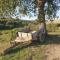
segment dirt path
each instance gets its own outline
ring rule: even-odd
[[[50,44],[52,45],[48,45],[46,49],[45,55],[47,56],[46,59],[47,60],[60,60],[60,44]]]

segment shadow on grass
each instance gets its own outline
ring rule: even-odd
[[[46,39],[45,43],[42,43],[46,45],[49,44],[60,44],[60,35],[48,35],[48,37]]]
[[[51,44],[60,44],[60,36],[56,35],[48,35],[46,39],[45,38],[45,42],[42,43],[37,41],[33,41],[31,44],[25,45],[21,47],[17,45],[15,48],[12,48],[8,50],[7,51],[4,55],[11,54],[15,53],[25,48],[27,48],[33,46],[38,46]]]

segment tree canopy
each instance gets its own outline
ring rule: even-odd
[[[16,6],[19,6],[20,7],[20,10],[19,10],[22,14],[31,15],[31,13],[34,13],[36,15],[37,11],[39,11],[39,7],[41,9],[41,5],[43,5],[44,2],[44,7],[43,7],[45,14],[49,15],[50,17],[55,17],[56,16],[56,12],[58,10],[58,3],[59,3],[59,0],[0,0],[0,17],[10,17],[11,15],[14,14],[15,8],[16,8]],[[37,9],[38,9],[38,10]],[[38,13],[39,13],[39,12]]]

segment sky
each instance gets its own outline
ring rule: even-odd
[[[59,20],[60,18],[60,9],[58,10],[56,15],[59,16]],[[58,5],[60,8],[60,3]]]
[[[60,9],[57,13],[57,17],[58,15],[60,20]]]
[[[33,12],[32,14],[31,12],[32,17],[31,17],[28,15],[29,16],[21,14],[19,11],[19,7],[17,6],[15,10],[15,14],[13,14],[12,18],[16,18],[16,17],[22,20],[36,20],[37,18],[37,14],[35,17]]]
[[[22,20],[36,20],[37,18],[37,14],[35,17],[33,12],[32,14],[31,12],[32,17],[28,17],[30,16],[28,15],[29,16],[21,14],[19,11],[19,6],[16,6],[15,13],[16,14],[13,14],[12,18],[16,18],[17,17]],[[60,10],[58,10],[56,15],[59,17],[60,20]],[[46,14],[45,18],[46,20],[48,16]],[[57,5],[60,6],[60,4]]]

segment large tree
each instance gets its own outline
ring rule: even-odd
[[[21,7],[20,8],[20,10],[19,11],[23,14],[30,15],[30,12],[34,13],[36,16],[36,9],[38,9],[38,16],[37,14],[38,18],[39,24],[41,20],[42,20],[45,26],[45,30],[46,29],[45,20],[45,14],[46,14],[50,17],[55,17],[58,4],[56,3],[59,3],[59,0],[0,0],[0,16],[1,16],[5,17],[3,16],[8,15],[8,17],[12,14],[14,13],[16,5],[17,6]],[[47,4],[45,7],[46,2]]]
[[[55,18],[56,17],[56,13],[58,9],[58,6],[59,0],[36,0],[36,4],[38,8],[38,19],[41,24],[41,20],[42,20],[45,26],[45,30],[46,30],[45,17],[46,13],[48,15],[49,19],[51,18]],[[45,5],[46,3],[46,7]],[[45,9],[44,10],[44,8],[45,8]]]
[[[27,9],[30,13],[31,11],[34,12],[36,15],[35,11],[36,13],[36,7],[38,10],[38,20],[40,24],[42,19],[43,22],[45,27],[45,31],[46,30],[45,17],[46,13],[48,15],[49,19],[52,18],[54,18],[56,15],[56,11],[58,10],[58,6],[59,0],[21,0],[25,2],[26,2]],[[45,5],[46,3],[46,7]],[[28,6],[27,7],[27,5],[28,5]],[[30,6],[29,7],[29,5],[30,5]]]
[[[0,18],[2,18],[8,16],[9,17],[14,9],[15,8],[15,4],[14,0],[0,0]]]

